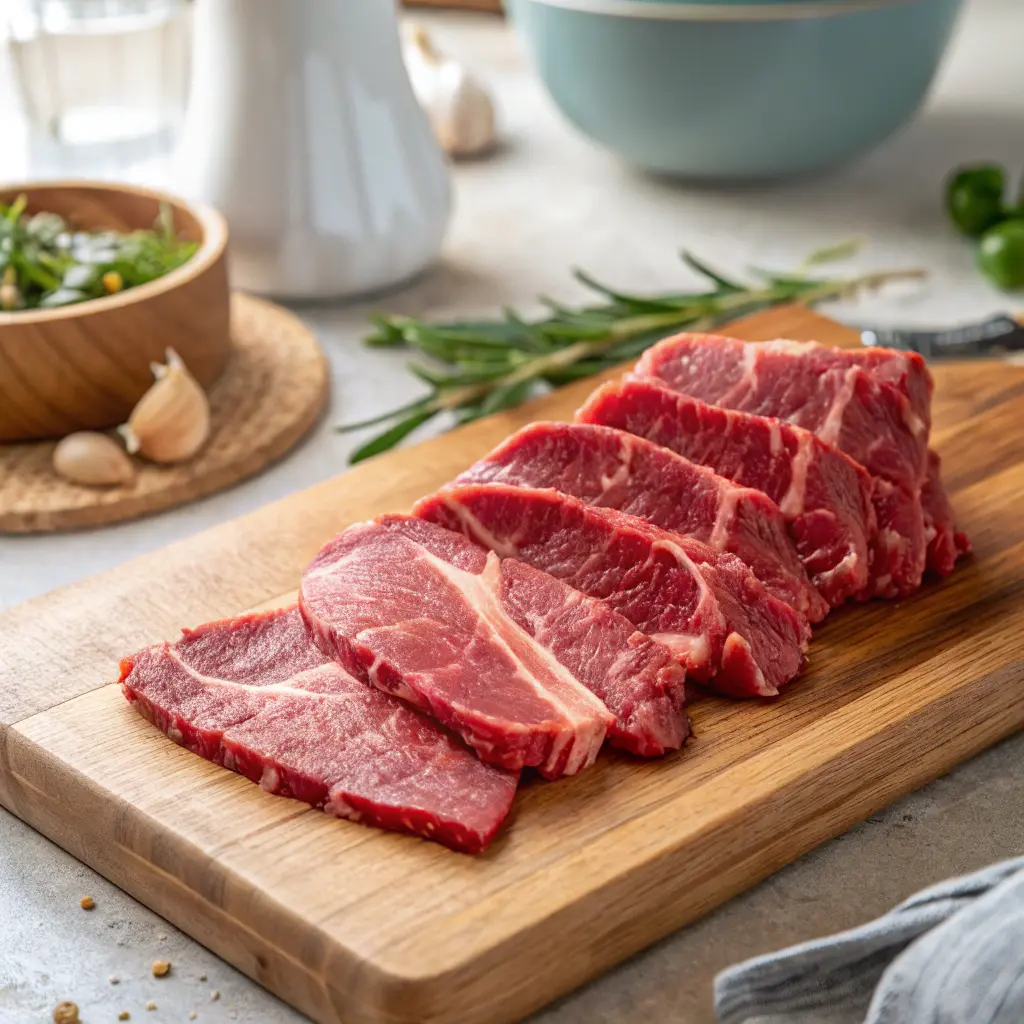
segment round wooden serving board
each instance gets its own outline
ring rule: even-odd
[[[209,391],[213,426],[210,439],[197,457],[181,465],[160,466],[137,459],[137,476],[131,486],[101,489],[76,485],[59,478],[51,468],[53,442],[0,445],[0,532],[15,533],[43,532],[104,525],[171,508],[228,487],[256,473],[289,451],[317,421],[327,400],[329,373],[326,359],[312,333],[291,313],[275,305],[238,293],[233,297],[231,313],[233,351],[224,373]]]

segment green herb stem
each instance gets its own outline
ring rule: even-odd
[[[439,372],[415,363],[409,368],[432,389],[425,397],[367,421],[338,427],[344,432],[387,422],[387,429],[357,449],[349,459],[353,463],[394,447],[420,426],[442,413],[453,414],[457,425],[519,404],[541,389],[599,373],[632,359],[673,329],[710,330],[736,317],[785,303],[800,302],[808,305],[849,296],[896,281],[923,278],[921,270],[877,271],[850,278],[811,278],[801,272],[786,274],[757,271],[761,281],[752,287],[719,273],[691,254],[683,253],[684,263],[713,283],[713,291],[655,296],[633,295],[601,284],[584,272],[576,272],[577,279],[605,300],[604,305],[573,309],[548,299],[542,301],[552,311],[548,318],[529,322],[508,309],[501,320],[432,325],[407,317],[374,316],[377,331],[367,341],[369,345],[414,348],[448,369]],[[850,255],[854,245],[848,243],[817,252],[801,266],[807,267]]]

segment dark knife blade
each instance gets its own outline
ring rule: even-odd
[[[955,359],[977,357],[996,357],[1009,352],[1024,351],[1024,326],[1008,314],[1000,314],[986,320],[945,330],[893,329],[870,328],[861,330],[861,342],[866,346],[880,346],[913,351],[930,360]]]

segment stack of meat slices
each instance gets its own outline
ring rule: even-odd
[[[502,825],[523,770],[555,779],[587,769],[605,743],[642,758],[681,749],[689,733],[685,679],[732,698],[774,697],[803,667],[812,625],[845,601],[905,596],[920,586],[924,574],[947,575],[970,544],[956,528],[929,439],[932,381],[920,356],[887,350],[848,351],[784,341],[756,345],[722,337],[684,333],[653,346],[624,380],[598,388],[571,423],[533,423],[405,516],[392,515],[350,527],[322,550],[303,576],[297,608],[212,623],[124,660],[120,677],[127,697],[147,719],[189,749],[280,793],[357,821],[416,834],[471,853],[484,849]]]

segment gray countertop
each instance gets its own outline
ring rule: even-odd
[[[457,211],[443,260],[430,275],[386,301],[389,308],[425,315],[483,312],[510,302],[528,309],[539,292],[574,298],[568,267],[581,264],[606,280],[641,289],[669,286],[685,278],[673,254],[684,245],[724,267],[793,265],[815,248],[861,234],[871,243],[852,267],[927,265],[932,274],[926,285],[867,297],[859,305],[835,307],[832,314],[856,322],[945,324],[984,315],[1008,305],[974,273],[969,248],[946,227],[939,202],[943,175],[956,163],[987,157],[1024,170],[1024,66],[1018,50],[1024,35],[1024,6],[1017,0],[973,0],[928,106],[915,123],[867,159],[829,177],[760,187],[687,189],[633,173],[571,132],[550,107],[505,24],[489,17],[430,16],[441,45],[460,55],[493,84],[500,106],[504,144],[495,158],[456,170]],[[710,986],[714,972],[739,958],[864,921],[928,882],[1021,852],[1024,845],[1024,739],[1017,736],[808,855],[748,893],[545,1011],[535,1019],[546,1024],[711,1021]],[[42,1022],[61,998],[78,1002],[84,1024],[112,1021],[125,1009],[137,1020],[252,1021],[280,1024],[304,1019],[12,817],[0,810],[0,1023]],[[139,522],[89,533],[0,539],[0,607],[10,605],[205,528],[341,471],[355,439],[332,433],[331,422],[367,415],[414,393],[395,354],[365,351],[358,346],[366,307],[319,306],[298,311],[317,331],[333,367],[332,413],[308,441],[276,467],[224,494]],[[0,178],[11,180],[26,173],[17,145],[0,151]],[[153,979],[149,965],[158,958],[175,964],[168,978]],[[9,99],[0,66],[0,123]],[[97,902],[89,913],[77,905],[86,894]]]

